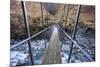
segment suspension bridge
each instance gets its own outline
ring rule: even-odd
[[[62,26],[60,22],[60,21],[50,26],[47,27],[49,28],[46,28],[43,30],[39,32],[34,35],[31,36],[30,33],[28,21],[27,14],[26,6],[24,1],[21,1],[21,3],[23,14],[25,26],[25,29],[27,34],[27,38],[20,42],[12,46],[11,47],[10,49],[12,50],[21,45],[25,43],[26,41],[28,44],[28,51],[31,63],[31,65],[35,65],[34,60],[35,59],[33,55],[32,49],[32,45],[31,40],[38,36],[39,35],[43,33],[49,31],[47,30],[53,29],[51,35],[50,39],[48,43],[48,47],[45,48],[45,50],[44,55],[43,55],[41,64],[58,64],[62,63],[61,60],[61,49],[60,45],[61,47],[60,42],[60,37],[64,35],[64,37],[66,37],[71,41],[69,53],[67,60],[67,63],[70,63],[71,58],[73,49],[73,46],[75,46],[86,56],[89,61],[94,61],[94,58],[93,60],[90,54],[89,54],[82,48],[81,47],[75,39],[75,34],[76,36],[78,22],[80,14],[81,5],[78,5],[77,10],[75,23],[74,27],[73,34],[72,36],[68,35]],[[45,35],[48,36],[48,34]],[[42,17],[43,19],[43,16]]]

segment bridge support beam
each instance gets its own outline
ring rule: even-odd
[[[75,38],[77,27],[78,22],[80,13],[81,5],[78,5],[78,7],[76,17],[74,29],[72,37],[73,41]],[[73,49],[73,42],[72,42],[69,55],[68,60],[68,64],[70,61]]]
[[[66,28],[67,21],[68,19],[69,9],[69,5],[68,3],[67,8],[66,18],[65,25],[65,30]]]
[[[21,3],[23,14],[24,19],[25,29],[27,34],[27,38],[31,37],[30,36],[30,32],[29,27],[27,14],[26,5],[24,1],[21,1]],[[32,41],[28,40],[28,45],[30,58],[31,60],[31,64],[33,65],[34,64],[33,59],[31,48],[31,42]]]
[[[44,25],[44,23],[43,19],[44,19],[43,15],[43,11],[42,2],[40,3],[41,9],[41,13],[42,21],[42,25]]]

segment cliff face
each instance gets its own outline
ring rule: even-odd
[[[64,19],[65,17],[66,19],[66,14],[68,5],[66,5],[65,14],[64,11],[64,5],[66,4],[52,4],[48,3],[50,4],[44,3],[42,5],[43,5],[42,9],[43,7],[43,17],[44,17],[43,21],[44,21],[43,23],[41,22],[42,20],[41,16],[42,18],[41,9],[41,4],[40,4],[41,3],[28,1],[24,3],[26,3],[26,6],[28,14],[28,19],[30,27],[31,28],[35,27],[33,28],[35,28],[39,26],[43,26],[41,25],[43,24],[47,24],[47,22],[44,22],[46,21],[47,15],[48,12],[48,17],[50,22],[49,22],[50,24],[51,20],[57,22]],[[15,34],[22,32],[24,32],[24,28],[23,15],[20,1],[12,0],[11,1],[11,5],[10,3],[11,7],[10,13],[11,17],[11,32],[13,33],[17,33]],[[95,29],[95,6],[83,5],[82,4],[80,16],[80,20],[79,21],[87,27],[90,28]],[[70,3],[69,8],[68,18],[66,26],[67,27],[71,29],[73,29],[75,17],[76,17],[77,5],[71,5]],[[24,33],[21,33],[21,35],[24,35]],[[66,22],[65,20],[64,22]],[[63,24],[64,26],[64,23]]]
[[[94,30],[95,30],[95,6],[83,5],[82,4],[81,8],[79,20],[80,23],[84,25],[88,28],[90,28]],[[69,10],[67,23],[67,27],[68,27],[72,28],[74,24],[75,18],[76,17],[77,5],[69,5]],[[66,22],[66,21],[65,20],[65,22]]]

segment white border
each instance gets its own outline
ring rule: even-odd
[[[0,67],[8,67],[9,65],[9,59],[10,55],[9,57],[10,49],[9,47],[11,46],[9,46],[10,42],[10,21],[9,23],[10,17],[10,13],[9,15],[10,11],[10,8],[9,10],[10,5],[9,7],[10,1],[8,0],[4,0],[0,1]]]
[[[9,52],[10,48],[9,48],[10,46],[10,14],[9,16],[10,12],[10,8],[9,10],[10,6],[9,7],[10,3],[9,0],[0,0],[0,67],[9,67],[10,60],[9,60],[10,58],[9,53],[10,55],[10,50]],[[100,19],[99,21],[100,17],[100,4],[99,0],[33,0],[34,1],[38,2],[42,2],[46,1],[45,2],[63,3],[78,4],[92,5],[96,5],[96,62],[84,63],[80,63],[66,64],[59,64],[47,65],[43,65],[33,66],[36,67],[41,67],[39,66],[44,67],[52,67],[50,66],[55,67],[55,66],[62,67],[67,67],[65,66],[70,67],[76,67],[74,66],[81,67],[97,67],[99,66],[100,58],[100,43],[99,45],[100,41],[100,34],[99,30],[100,26]],[[33,1],[31,0],[29,0],[31,1]],[[30,67],[32,67],[31,65]]]
[[[73,4],[77,4],[90,5],[95,5],[96,3],[96,1],[94,0],[23,0],[24,1],[30,1],[41,2],[45,2],[58,3],[66,3]],[[21,0],[19,0],[19,1],[23,1]]]

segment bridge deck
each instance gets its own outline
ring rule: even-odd
[[[52,34],[51,39],[50,39],[48,48],[44,57],[42,65],[43,64],[57,64],[61,63],[60,49],[59,44],[59,39],[58,30],[55,28]]]

